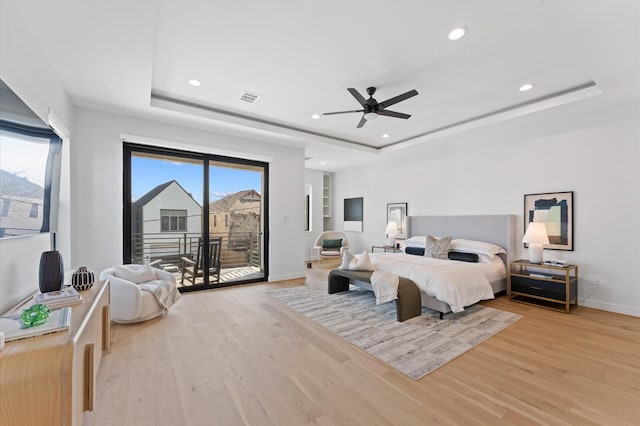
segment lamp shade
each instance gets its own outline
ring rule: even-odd
[[[388,238],[387,245],[390,246],[395,246],[395,236],[399,234],[399,231],[396,222],[392,221],[389,221],[386,227],[385,233],[387,234]]]
[[[521,242],[532,244],[549,244],[549,241],[546,229],[546,224],[539,222],[529,222],[526,232]]]
[[[549,241],[545,224],[541,222],[530,222],[523,238],[522,242],[529,244],[529,262],[538,264],[543,262],[543,244],[549,244]]]
[[[390,236],[394,236],[398,235],[399,231],[396,222],[392,221],[389,221],[386,227],[385,233]]]

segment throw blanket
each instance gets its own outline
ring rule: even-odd
[[[399,277],[394,274],[380,270],[374,270],[370,278],[372,287],[376,298],[376,305],[377,305],[398,299],[398,295]]]
[[[179,300],[181,296],[174,284],[164,280],[154,280],[139,284],[141,290],[150,292],[155,296],[165,315],[167,314],[169,308]]]

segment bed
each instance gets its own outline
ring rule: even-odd
[[[506,266],[516,248],[515,215],[476,215],[474,216],[411,216],[407,218],[407,237],[411,237],[428,235],[441,237],[450,236],[454,239],[462,239],[489,243],[503,248],[505,252],[492,256],[492,264],[483,265],[451,260],[438,260],[402,253],[395,254],[387,253],[370,254],[371,261],[380,269],[387,271],[414,282],[419,290],[421,305],[439,312],[441,319],[445,313],[461,311],[464,306],[469,306],[481,300],[489,299],[506,290]],[[457,290],[447,282],[449,278],[457,276],[468,281],[473,268],[482,269],[481,273],[488,282],[490,289],[483,283],[484,289],[479,285],[467,294],[456,297]],[[351,278],[349,283],[372,291],[371,282]],[[431,270],[419,270],[421,263],[431,264]],[[406,300],[401,303],[413,303],[415,302]],[[425,286],[427,281],[431,283],[430,287]],[[432,283],[434,277],[439,279]]]

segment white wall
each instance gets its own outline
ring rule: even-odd
[[[75,145],[72,154],[73,169],[72,190],[77,196],[78,217],[74,224],[76,230],[73,241],[77,264],[86,264],[96,271],[122,262],[123,233],[123,154],[122,143],[123,135],[138,135],[139,141],[156,140],[156,144],[181,149],[226,155],[229,151],[244,153],[250,158],[263,158],[269,162],[269,207],[270,211],[269,238],[269,280],[273,281],[300,277],[304,276],[304,234],[303,230],[304,158],[303,150],[157,122],[85,109],[77,109],[76,114],[75,140],[82,141]],[[137,142],[134,136],[130,141]]]
[[[69,128],[73,122],[73,108],[65,91],[52,69],[43,50],[24,29],[24,19],[15,11],[13,3],[2,1],[0,5],[0,78],[45,122],[50,122],[49,118],[52,113],[59,119],[58,126]],[[38,278],[39,260],[41,252],[50,249],[50,235],[36,235],[32,236],[0,240],[0,313],[4,311],[32,292],[38,289]],[[70,231],[69,223],[71,222],[69,175],[70,171],[69,152],[71,139],[64,139],[62,158],[62,171],[60,195],[59,226],[57,241],[65,263],[65,269],[69,271],[68,262],[71,258]]]
[[[636,267],[640,253],[640,194],[640,117],[638,103],[578,115],[565,114],[559,110],[474,131],[431,143],[426,147],[397,155],[383,163],[336,173],[334,184],[334,212],[337,230],[342,229],[343,198],[364,196],[364,233],[347,233],[354,251],[361,251],[384,241],[386,204],[392,202],[408,202],[409,215],[518,214],[518,235],[523,236],[523,194],[563,191],[574,191],[574,252],[545,250],[545,257],[564,259],[579,266],[579,296],[581,305],[640,316],[640,270]],[[594,285],[594,275],[603,277],[600,289]],[[517,257],[527,258],[527,252],[521,245]],[[534,134],[525,139],[520,134]]]

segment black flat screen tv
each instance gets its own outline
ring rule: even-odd
[[[15,237],[57,231],[61,163],[62,139],[28,107],[4,81],[0,80],[0,238]]]

